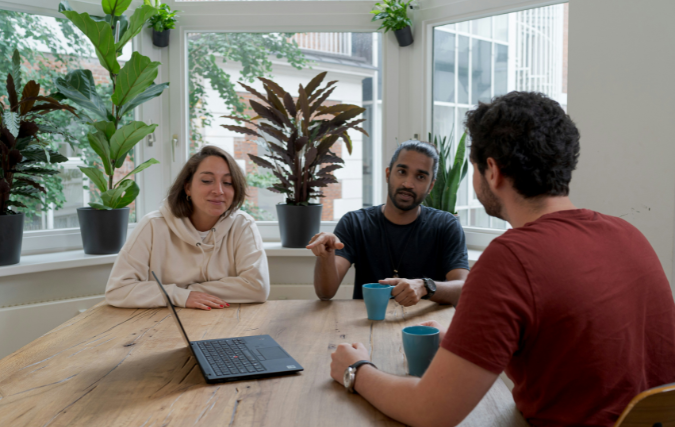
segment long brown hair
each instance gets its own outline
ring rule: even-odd
[[[168,196],[168,202],[173,215],[179,218],[190,217],[193,212],[193,205],[187,198],[185,190],[185,185],[191,182],[195,173],[202,161],[211,156],[216,156],[222,158],[228,165],[232,179],[232,183],[234,190],[234,197],[231,205],[222,216],[226,217],[241,207],[245,201],[247,186],[246,177],[235,160],[230,154],[218,147],[206,145],[189,159],[184,166],[170,189]]]

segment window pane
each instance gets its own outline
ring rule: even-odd
[[[449,137],[452,133],[454,129],[454,119],[455,121],[454,113],[455,107],[449,107],[445,106],[435,105],[434,108],[434,124],[433,135],[440,138],[445,137]]]
[[[457,98],[457,102],[461,104],[469,104],[469,70],[470,48],[470,41],[469,37],[459,36],[458,45],[458,79]]]
[[[500,44],[495,44],[496,53],[495,58],[494,85],[494,96],[502,95],[507,93],[508,81],[508,47]]]
[[[434,47],[434,75],[433,79],[434,91],[434,101],[455,102],[455,35],[441,30],[435,30]]]
[[[508,42],[508,29],[509,15],[501,15],[493,17],[494,33],[494,39],[499,41]]]
[[[472,42],[472,90],[471,94],[472,104],[476,104],[480,101],[489,102],[491,98],[491,51],[492,43],[483,40],[473,39]]]
[[[26,13],[0,10],[0,59],[0,78],[4,81],[11,66],[11,58],[14,48],[18,48],[22,59],[21,71],[23,84],[33,79],[40,84],[42,96],[56,91],[52,81],[75,69],[86,69],[92,72],[98,93],[105,98],[111,95],[112,87],[108,72],[101,66],[90,42],[70,21]],[[68,138],[58,134],[39,134],[40,140],[70,159],[66,162],[43,166],[59,171],[58,175],[35,179],[48,190],[42,200],[20,199],[28,207],[20,210],[26,213],[24,230],[74,228],[79,226],[76,211],[78,207],[88,206],[89,201],[100,201],[99,191],[81,173],[78,166],[100,166],[100,159],[89,146],[86,136],[92,129],[65,112],[53,112],[43,116],[54,127],[66,131]],[[132,151],[122,167],[116,170],[114,178],[115,183],[134,167]],[[122,67],[131,55],[131,44],[127,44],[118,61]],[[135,203],[131,203],[130,221],[135,222]],[[5,84],[0,86],[0,100],[7,95]],[[129,114],[122,120],[131,121],[133,116]],[[74,107],[81,112],[81,107]]]
[[[472,33],[477,36],[487,38],[492,38],[492,17],[487,18],[480,19],[472,22]]]
[[[346,212],[379,203],[374,197],[374,187],[378,176],[384,173],[373,161],[374,153],[380,150],[381,94],[381,38],[379,33],[191,33],[187,35],[188,51],[188,74],[190,122],[190,138],[189,155],[193,154],[205,145],[216,145],[231,153],[246,173],[249,186],[248,195],[244,209],[258,220],[276,220],[276,204],[286,201],[284,196],[266,189],[278,181],[270,170],[258,167],[250,159],[249,154],[261,156],[267,153],[265,140],[224,129],[221,125],[251,126],[245,123],[219,117],[228,114],[250,119],[258,115],[251,109],[250,101],[257,99],[237,83],[241,81],[264,95],[264,89],[257,77],[269,78],[296,97],[299,84],[305,85],[324,69],[330,69],[322,85],[330,81],[337,80],[336,88],[323,104],[327,106],[343,103],[363,106],[366,110],[363,116],[367,121],[360,125],[370,136],[354,131],[348,131],[354,148],[350,155],[343,141],[339,139],[331,150],[345,161],[344,167],[334,173],[339,182],[321,189],[325,197],[317,201],[323,204],[322,220],[337,220]]]

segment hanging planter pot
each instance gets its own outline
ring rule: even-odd
[[[77,208],[78,217],[80,225],[83,246],[85,254],[99,255],[104,254],[118,254],[126,240],[130,208],[128,207],[118,209],[104,210],[99,210],[88,207]]]
[[[11,265],[19,263],[21,251],[24,219],[25,215],[22,213],[7,215],[0,215],[0,266]]]
[[[322,208],[322,204],[312,204],[305,206],[300,206],[284,204],[278,204],[276,207],[280,231],[282,246],[289,248],[305,248],[313,236],[320,231]]]
[[[402,29],[394,31],[396,37],[398,42],[399,46],[403,47],[411,45],[413,42],[413,37],[411,28],[412,27],[408,26]]]
[[[158,47],[167,47],[169,44],[170,29],[165,30],[160,32],[156,31],[153,28],[152,33],[153,45],[157,46]]]

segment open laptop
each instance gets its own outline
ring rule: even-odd
[[[152,272],[171,315],[175,320],[179,330],[193,354],[207,382],[212,383],[245,380],[298,372],[303,370],[302,366],[290,356],[286,352],[277,342],[268,335],[264,335],[196,341],[190,340],[166,291],[157,276]]]

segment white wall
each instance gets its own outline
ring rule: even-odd
[[[675,218],[675,88],[675,37],[675,0],[571,0],[569,20],[569,86],[568,111],[581,131],[581,152],[578,170],[574,173],[571,188],[571,198],[577,206],[624,218],[639,229],[648,239],[656,251],[672,286],[673,271]]]

